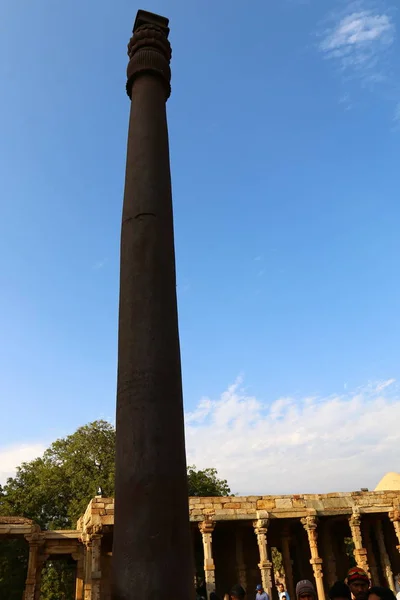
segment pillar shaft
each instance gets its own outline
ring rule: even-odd
[[[371,580],[371,578],[367,557],[367,549],[363,547],[362,535],[361,528],[361,516],[357,510],[353,510],[353,514],[349,519],[349,523],[354,544],[354,556],[358,567],[362,568],[368,575]]]
[[[301,519],[301,521],[307,533],[311,556],[310,563],[312,567],[317,589],[318,600],[325,600],[325,596],[323,580],[323,573],[322,566],[323,562],[319,555],[317,542],[318,538],[317,527],[317,519],[315,515],[310,515],[305,518]]]
[[[84,600],[84,561],[82,549],[77,557],[76,576],[75,596],[75,600]]]
[[[207,598],[209,598],[210,594],[215,591],[215,565],[212,550],[212,536],[215,526],[215,522],[207,520],[199,523],[199,528],[202,535],[204,558],[205,584],[206,584]]]
[[[192,556],[189,523],[180,354],[177,312],[176,282],[169,149],[166,113],[166,101],[170,92],[170,45],[168,41],[168,19],[139,10],[128,50],[129,57],[127,90],[131,100],[121,238],[116,441],[115,518],[113,545],[113,600],[161,597],[173,590],[174,600],[187,600],[194,597]],[[160,511],[160,498],[164,500]]]
[[[379,519],[375,524],[375,533],[378,544],[380,557],[382,568],[388,584],[391,590],[396,593],[395,585],[389,557],[387,553],[382,526],[382,523]]]
[[[292,560],[290,552],[290,540],[291,542],[290,526],[286,525],[283,530],[282,537],[282,552],[283,562],[285,573],[285,578],[286,588],[288,591],[291,599],[295,600],[295,590],[293,578]]]
[[[263,588],[265,589],[271,598],[272,590],[272,563],[268,557],[267,534],[269,523],[269,518],[264,519],[259,519],[253,523],[254,529],[257,539],[259,550],[260,561],[258,566],[259,566]]]
[[[85,541],[85,549],[84,572],[84,600],[91,600],[92,596],[91,592],[92,586],[92,542],[91,537]]]
[[[101,541],[102,535],[96,534],[92,536],[92,541],[91,564],[91,600],[100,600],[101,582]]]
[[[27,574],[23,599],[26,600],[35,600],[35,594],[38,582],[40,587],[41,569],[43,565],[40,554],[40,550],[44,543],[44,538],[40,531],[38,525],[35,530],[25,538],[29,544],[29,552]]]

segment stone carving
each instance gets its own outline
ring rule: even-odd
[[[323,562],[318,553],[318,546],[317,539],[318,541],[317,523],[318,523],[316,515],[310,512],[307,516],[301,519],[301,522],[307,534],[308,538],[311,556],[310,563],[312,567],[317,589],[318,600],[325,600],[325,595],[323,581],[323,573],[322,566]]]
[[[361,517],[359,507],[355,506],[354,505],[352,514],[349,518],[349,523],[354,544],[354,556],[358,567],[362,568],[368,575],[371,580],[371,576],[368,563],[367,553],[367,549],[363,547],[362,535],[361,528]]]
[[[257,538],[260,559],[259,566],[261,575],[262,585],[271,598],[272,588],[272,563],[268,558],[267,535],[268,527],[270,522],[269,518],[262,518],[253,522],[254,531]]]
[[[397,539],[399,543],[397,546],[398,551],[400,552],[400,511],[398,507],[395,507],[393,511],[389,512],[389,517],[393,524],[397,538]]]
[[[209,597],[210,593],[215,591],[215,566],[212,551],[212,536],[215,526],[215,522],[211,520],[205,520],[199,524],[199,529],[202,535],[204,555],[204,562],[205,580],[207,593],[207,597]]]
[[[170,44],[167,37],[169,30],[164,24],[146,23],[134,28],[134,34],[130,40],[128,46],[128,55],[130,59],[127,69],[127,93],[131,99],[132,93],[132,88],[135,78],[142,74],[146,74],[150,73],[161,78],[165,84],[166,98],[170,97],[171,89],[170,85],[171,77],[170,62],[172,53]]]

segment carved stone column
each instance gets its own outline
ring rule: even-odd
[[[319,555],[317,542],[318,538],[317,527],[317,517],[313,514],[301,519],[301,522],[307,533],[311,556],[310,563],[312,567],[317,589],[318,600],[325,600],[325,596],[323,580],[323,571],[322,566],[323,562]]]
[[[215,526],[215,521],[206,520],[198,524],[202,536],[204,555],[204,561],[205,581],[207,593],[207,598],[209,598],[210,593],[215,591],[215,566],[212,551],[212,536]]]
[[[92,600],[92,540],[90,535],[84,540],[85,548],[84,571],[84,600]]]
[[[101,572],[101,544],[102,534],[94,534],[90,537],[92,538],[91,565],[91,600],[100,600]]]
[[[397,538],[398,542],[397,549],[400,553],[400,512],[399,508],[395,507],[394,510],[389,513],[389,517],[393,524]]]
[[[293,578],[292,560],[290,552],[290,540],[291,542],[290,528],[289,524],[286,524],[283,529],[281,541],[282,545],[282,552],[283,562],[285,573],[285,579],[286,587],[289,593],[291,599],[295,600],[295,590]]]
[[[35,590],[38,581],[40,587],[40,571],[38,575],[39,559],[39,551],[44,542],[44,536],[40,533],[40,529],[38,526],[35,531],[31,534],[24,537],[29,542],[29,553],[27,575],[25,586],[24,600],[35,600]]]
[[[268,558],[267,534],[269,523],[269,518],[263,518],[253,522],[254,531],[257,537],[260,558],[259,567],[261,575],[261,579],[263,587],[271,598],[272,590],[272,563]]]
[[[242,529],[238,526],[236,530],[236,560],[237,574],[238,580],[241,586],[246,590],[247,588],[247,570],[244,553],[243,542],[243,533]]]
[[[75,596],[75,600],[84,600],[84,562],[83,547],[81,547],[76,555],[73,555],[72,558],[77,561],[76,570],[76,577]]]
[[[389,557],[387,553],[382,526],[382,523],[379,519],[375,524],[375,533],[378,544],[381,563],[385,576],[391,590],[396,593],[395,585]]]
[[[357,508],[353,508],[353,513],[351,517],[349,517],[349,523],[354,544],[355,547],[354,552],[354,556],[358,567],[363,569],[368,575],[369,579],[371,579],[371,574],[370,574],[367,556],[367,549],[363,545],[361,529],[361,516]]]
[[[114,599],[157,598],[166,590],[177,600],[187,600],[194,597],[193,580],[193,558],[191,550],[181,367],[177,307],[173,215],[166,103],[171,91],[169,21],[164,17],[140,10],[137,14],[131,39],[128,45],[127,92],[130,99],[130,113],[121,233],[116,433],[115,512],[113,539],[112,582]],[[160,511],[160,498],[164,505]]]
[[[371,579],[371,584],[377,586],[379,585],[379,575],[378,568],[376,563],[374,551],[373,546],[371,539],[370,528],[370,523],[367,521],[362,521],[361,525],[362,537],[364,545],[367,551],[367,559],[370,571]]]

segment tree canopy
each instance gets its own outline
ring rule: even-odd
[[[22,463],[17,469],[16,476],[8,479],[7,483],[0,489],[0,515],[9,516],[20,516],[32,519],[44,529],[75,528],[77,519],[84,513],[91,498],[97,495],[99,490],[104,497],[114,497],[115,455],[115,428],[106,421],[100,420],[81,427],[73,434],[52,443],[42,456],[29,462]],[[2,540],[0,544],[0,598],[8,598],[12,600],[22,597],[26,570],[27,554],[25,544],[15,540]],[[217,470],[213,468],[199,470],[194,466],[188,466],[188,480],[189,496],[217,496],[230,495],[230,489],[226,480],[219,479]],[[49,562],[43,572],[41,600],[50,600],[57,598],[69,599],[70,576],[66,565]]]

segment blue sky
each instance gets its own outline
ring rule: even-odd
[[[0,447],[0,481],[23,459],[33,457],[52,441],[97,418],[114,419],[115,405],[119,241],[129,104],[125,91],[126,47],[138,7],[169,16],[173,57],[172,95],[168,104],[174,200],[180,324],[189,461],[202,466],[216,465],[238,491],[312,491],[373,485],[384,471],[400,469],[395,450],[400,438],[393,423],[400,413],[398,337],[400,330],[398,159],[400,147],[399,13],[394,2],[331,0],[255,0],[249,7],[236,1],[156,1],[140,6],[129,2],[22,0],[1,6],[0,65],[3,92],[0,97],[0,281],[0,397],[2,408]],[[331,437],[326,452],[333,465],[327,482],[315,475],[328,433]],[[295,456],[302,460],[295,469],[311,467],[297,483],[288,466]],[[262,474],[255,481],[249,465],[258,463]],[[232,470],[232,459],[239,455],[246,461]],[[233,447],[238,427],[243,445]],[[337,443],[348,452],[339,458]]]

